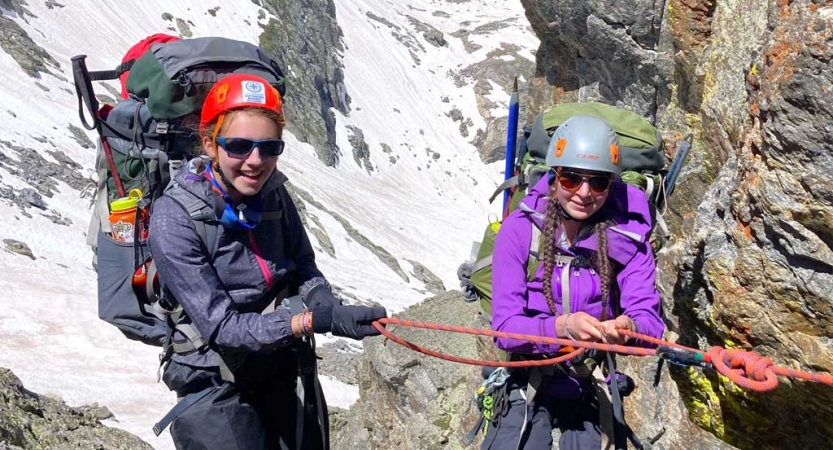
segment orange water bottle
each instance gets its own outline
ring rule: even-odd
[[[111,237],[116,241],[126,243],[133,243],[135,234],[137,203],[142,197],[142,192],[138,189],[134,189],[129,192],[127,197],[123,197],[115,200],[110,203],[110,208],[111,212],[109,218],[111,226]]]

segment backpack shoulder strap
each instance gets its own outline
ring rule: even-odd
[[[267,210],[262,213],[261,221],[268,221],[289,220],[285,213],[290,202],[287,187],[283,184],[277,188],[277,195],[279,202],[276,210]]]
[[[171,181],[163,192],[178,203],[187,211],[198,234],[204,246],[209,253],[209,258],[212,262],[219,245],[218,235],[220,226],[212,206],[202,199],[184,188],[175,181]],[[190,323],[184,323],[180,320],[185,314],[180,305],[171,315],[168,341],[172,343],[170,350],[165,352],[168,358],[171,352],[185,354],[201,349],[207,345],[197,329]],[[219,366],[221,378],[226,381],[235,382],[234,374],[221,356]],[[181,344],[173,343],[172,337],[175,328],[185,335],[187,342]]]
[[[188,213],[200,238],[212,259],[217,251],[219,226],[216,215],[212,206],[196,195],[183,188],[173,180],[165,190],[165,194],[180,204]]]
[[[537,225],[536,221],[530,220],[530,225],[532,229],[531,237],[529,245],[529,256],[527,266],[527,277],[528,281],[532,280],[541,262],[541,257],[540,253],[543,243],[543,236],[542,231]],[[560,255],[556,263],[557,268],[560,270],[561,284],[561,291],[562,305],[564,313],[571,313],[570,294],[570,280],[569,276],[572,262],[574,258],[572,256]],[[518,207],[529,213],[542,217],[542,215],[522,203]]]
[[[540,253],[543,238],[542,231],[531,217],[529,221],[531,229],[531,238],[529,244],[529,250],[527,262],[527,276],[528,282],[532,280],[540,263]],[[522,202],[518,206],[519,209],[539,219],[543,220],[544,216],[540,213],[532,209]]]
[[[543,235],[539,227],[534,222],[530,221],[532,231],[529,246],[529,254],[527,262],[527,277],[528,281],[531,281],[535,274],[540,263],[540,253]]]

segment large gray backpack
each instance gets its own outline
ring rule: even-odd
[[[98,305],[99,318],[115,326],[127,337],[150,345],[167,347],[175,327],[183,332],[196,349],[205,345],[196,330],[189,324],[183,323],[183,313],[180,306],[160,296],[160,289],[155,264],[151,256],[147,242],[139,240],[129,243],[115,241],[103,229],[97,233]],[[172,181],[164,194],[177,201],[188,213],[211,260],[217,248],[219,223],[212,206]],[[146,270],[145,282],[134,284],[134,275],[137,270]]]
[[[135,235],[133,243],[125,244],[112,240],[109,218],[111,202],[134,189],[140,189],[143,195],[138,205],[137,218],[144,211],[150,211],[153,201],[165,192],[188,210],[207,249],[213,253],[218,226],[212,209],[201,200],[170,182],[172,176],[198,143],[195,131],[204,97],[216,81],[231,73],[246,73],[263,77],[284,96],[285,90],[284,75],[276,62],[262,49],[251,43],[226,38],[212,37],[157,42],[154,35],[134,46],[115,70],[87,71],[84,54],[71,58],[82,124],[99,135],[97,163],[98,183],[87,239],[96,256],[94,262],[98,270],[98,289],[99,317],[120,329],[127,337],[153,345],[163,346],[168,343],[171,327],[181,322],[181,311],[159,298],[147,243]],[[92,82],[120,79],[125,97],[115,105],[99,105]],[[144,286],[133,286],[133,273],[144,268],[149,272]]]

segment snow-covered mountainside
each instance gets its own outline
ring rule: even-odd
[[[438,291],[457,288],[456,271],[497,206],[486,201],[502,175],[502,162],[477,151],[498,141],[507,102],[512,70],[531,69],[538,40],[530,31],[520,3],[497,0],[423,0],[407,2],[377,0],[334,1],[340,48],[328,49],[344,67],[339,105],[329,109],[334,128],[332,159],[322,158],[328,138],[316,135],[317,148],[287,133],[287,151],[279,162],[302,202],[306,221],[322,272],[349,302],[378,302],[395,313]],[[137,434],[157,448],[173,448],[166,433],[155,439],[150,428],[175,402],[175,396],[156,381],[157,349],[126,340],[115,328],[97,319],[96,276],[85,240],[91,201],[88,183],[94,179],[95,134],[81,130],[69,58],[85,53],[90,70],[113,69],[130,46],[151,33],[166,32],[186,37],[223,36],[261,44],[263,32],[296,27],[290,37],[316,33],[316,28],[304,29],[304,20],[293,23],[277,7],[281,4],[325,10],[330,1],[200,1],[0,0],[0,72],[0,237],[4,251],[0,251],[0,366],[12,369],[30,390],[59,395],[72,405],[96,402],[109,407],[116,416],[107,423]],[[323,380],[330,404],[346,407],[357,398],[358,388],[326,374]],[[299,67],[288,66],[288,104],[302,102],[293,98],[293,80],[300,80]],[[118,83],[96,84],[97,94],[116,99]]]

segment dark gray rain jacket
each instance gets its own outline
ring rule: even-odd
[[[291,331],[289,310],[279,310],[265,314],[261,313],[279,291],[287,288],[290,294],[306,291],[317,285],[326,283],[314,260],[314,254],[296,208],[283,185],[288,179],[277,169],[262,189],[264,215],[272,215],[272,220],[262,220],[252,231],[219,228],[213,262],[208,248],[203,243],[188,212],[176,201],[164,195],[154,202],[150,228],[149,246],[157,267],[164,295],[181,304],[188,318],[209,345],[197,353],[171,356],[174,361],[197,367],[219,367],[218,352],[230,356],[270,352],[295,341]],[[217,217],[221,217],[225,206],[223,198],[211,188],[210,182],[193,166],[185,168],[175,177],[180,186],[214,206]],[[186,338],[177,331],[173,339],[181,343]]]

